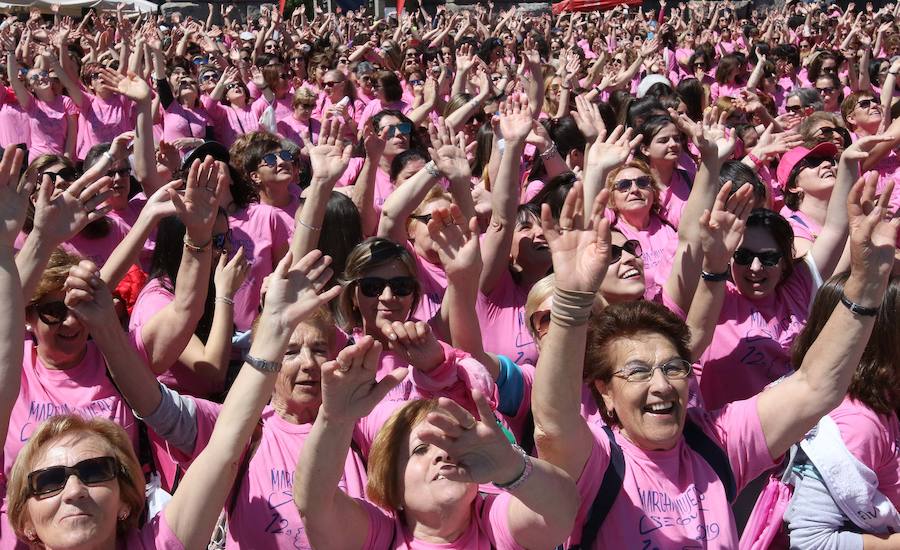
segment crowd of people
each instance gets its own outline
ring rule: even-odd
[[[0,148],[0,344],[0,431],[4,430],[0,549],[212,548],[425,550],[434,549],[859,549],[900,548],[900,270],[897,262],[900,197],[900,3],[881,6],[792,1],[766,9],[724,1],[666,4],[654,10],[623,6],[592,13],[533,13],[481,4],[459,11],[420,8],[382,19],[364,12],[264,9],[248,19],[228,5],[209,5],[208,18],[92,10],[77,19],[35,11],[0,21]]]

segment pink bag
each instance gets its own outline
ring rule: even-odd
[[[787,550],[789,546],[789,540],[784,525],[783,517],[792,497],[793,487],[781,481],[780,477],[772,475],[760,495],[752,511],[740,540],[739,550]]]

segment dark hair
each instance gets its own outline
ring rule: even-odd
[[[637,128],[642,126],[650,119],[659,116],[668,116],[668,112],[662,105],[657,97],[651,96],[647,96],[634,100],[628,105],[624,122],[626,127]],[[644,144],[648,143],[645,135]]]
[[[775,47],[774,52],[776,58],[789,62],[794,65],[795,70],[799,69],[801,65],[799,48],[795,45],[791,44],[780,44]]]
[[[566,197],[568,193],[578,178],[572,171],[566,171],[555,176],[526,204],[533,204],[537,206],[539,213],[542,204],[549,204],[553,219],[558,219]]]
[[[587,337],[583,376],[585,380],[591,382],[598,380],[608,383],[619,366],[611,363],[612,357],[610,347],[616,341],[643,333],[657,334],[666,338],[672,343],[680,357],[687,360],[692,358],[689,345],[690,339],[690,330],[684,321],[664,306],[651,301],[641,300],[633,302],[610,304],[599,313],[591,318]],[[610,425],[618,424],[618,420],[607,410],[603,400],[599,398],[595,386],[591,383],[591,389],[597,399],[598,407],[603,418]]]
[[[890,279],[870,337],[848,390],[849,397],[860,401],[877,413],[891,415],[900,407],[900,340],[897,336],[900,319],[900,276],[893,275]],[[825,326],[839,302],[850,273],[845,272],[836,275],[827,281],[819,290],[813,302],[806,326],[795,339],[792,352],[792,364],[799,369],[806,355]]]
[[[656,98],[662,104],[664,97],[671,96],[673,93],[673,88],[668,82],[657,82],[648,88],[644,95],[644,98]]]
[[[403,91],[400,80],[395,73],[388,71],[383,71],[377,75],[377,81],[382,88],[385,98],[389,102],[396,102],[401,100],[403,95]]]
[[[721,185],[728,181],[732,182],[731,194],[733,194],[743,186],[748,184],[753,187],[753,194],[755,198],[765,204],[767,200],[767,187],[761,180],[755,171],[742,162],[734,160],[724,162],[720,172],[719,180]]]
[[[427,150],[421,139],[419,134],[416,130],[416,125],[404,114],[400,111],[391,109],[383,109],[371,117],[373,126],[376,130],[380,130],[380,124],[383,118],[387,116],[395,117],[402,123],[407,123],[411,126],[413,130],[409,136],[409,148],[419,150],[423,155]]]
[[[871,84],[877,86],[881,86],[882,84],[880,74],[879,75],[881,65],[885,63],[890,64],[890,60],[886,58],[876,58],[871,60],[870,60],[867,68],[870,78]]]
[[[747,229],[754,227],[763,228],[769,232],[783,256],[783,263],[782,278],[779,284],[791,276],[794,269],[794,249],[793,245],[794,235],[793,229],[787,220],[778,213],[764,208],[757,208],[752,211],[746,223]]]
[[[332,259],[331,269],[338,274],[344,271],[347,257],[352,249],[363,240],[362,221],[357,207],[347,195],[333,190],[327,203],[318,245],[323,254],[329,255]],[[329,288],[338,282],[335,277],[328,283]]]
[[[822,70],[822,66],[826,60],[833,60],[837,62],[838,60],[837,56],[832,51],[822,51],[808,64],[808,73],[807,75],[808,81],[814,84],[817,79],[823,75]],[[831,73],[823,73],[827,75]]]
[[[622,90],[614,90],[609,97],[609,104],[615,115],[616,125],[620,124],[624,124],[628,108],[634,98],[628,91]]]
[[[679,82],[676,88],[676,92],[687,109],[687,116],[692,120],[697,122],[702,121],[705,97],[705,91],[701,82],[695,78],[685,78]]]
[[[671,124],[674,124],[673,120],[667,115],[663,116],[653,116],[647,119],[642,125],[637,128],[637,132],[643,136],[642,143],[644,147],[649,146],[653,139],[662,129]],[[643,151],[641,147],[637,147],[634,154],[635,158],[645,161],[649,164],[649,159]]]
[[[281,140],[273,134],[263,131],[259,131],[252,134],[243,153],[243,162],[244,172],[243,176],[250,180],[250,174],[257,170],[264,156],[274,152],[280,151],[282,147]]]
[[[485,168],[489,163],[493,146],[494,135],[492,126],[489,124],[481,124],[478,129],[475,140],[476,142],[475,155],[473,160],[472,171],[473,176],[478,177],[482,177]]]
[[[389,175],[390,181],[396,183],[397,176],[406,166],[410,162],[414,160],[422,160],[427,162],[429,160],[425,154],[415,149],[409,149],[396,155],[392,162],[391,162]]]
[[[550,120],[547,125],[547,130],[557,147],[558,152],[561,157],[565,159],[568,154],[574,150],[583,151],[586,144],[586,139],[572,116],[568,115],[555,119]]]
[[[741,57],[735,54],[727,54],[721,58],[715,72],[715,79],[720,85],[726,83],[731,74],[740,69],[742,61]]]
[[[796,181],[799,175],[804,169],[811,168],[815,168],[821,161],[821,157],[804,157],[801,161],[797,162],[790,172],[786,181],[784,188],[784,202],[787,207],[794,211],[799,210],[802,195],[796,187]]]

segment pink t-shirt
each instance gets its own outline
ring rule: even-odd
[[[878,490],[890,500],[896,508],[900,505],[900,437],[900,427],[896,413],[888,415],[877,413],[861,402],[846,396],[840,405],[829,413],[839,429],[843,440],[848,450],[861,462],[876,473]]]
[[[43,154],[54,154],[61,155],[65,153],[65,148],[68,124],[67,116],[77,116],[78,110],[74,103],[68,96],[58,95],[54,100],[48,103],[33,97],[27,112],[29,116],[29,123],[31,138],[31,146],[29,152],[29,159],[32,160]]]
[[[805,261],[796,261],[792,275],[778,286],[772,295],[759,300],[751,300],[742,295],[733,283],[727,281],[725,298],[712,341],[695,368],[704,402],[711,411],[732,402],[747,398],[758,393],[774,380],[794,372],[790,360],[791,347],[795,338],[806,324],[809,307],[816,290],[811,266]]]
[[[646,451],[633,444],[615,427],[616,442],[621,446],[626,464],[623,484],[593,544],[593,549],[630,548],[733,550],[738,547],[738,533],[723,484],[707,461],[689,447],[682,438],[672,450]],[[688,409],[689,418],[724,449],[733,472],[738,492],[750,481],[776,464],[770,455],[757,411],[757,396],[711,412],[695,408]],[[577,542],[610,460],[610,441],[602,429],[591,426],[595,438],[594,445],[578,484],[581,504],[570,543]]]
[[[209,115],[201,104],[195,108],[185,108],[177,101],[173,101],[165,110],[163,140],[171,143],[180,138],[194,138],[205,139],[207,126],[212,125]]]
[[[690,176],[687,172],[677,168],[673,173],[669,185],[663,188],[659,195],[657,202],[659,206],[659,215],[676,229],[679,225],[682,213],[691,191],[691,181],[687,180]]]
[[[529,289],[523,288],[514,281],[511,273],[505,269],[494,289],[489,294],[479,293],[476,303],[476,311],[481,327],[484,347],[486,351],[504,355],[517,364],[527,363],[536,364],[538,356],[537,348],[527,326],[524,307]]]
[[[30,147],[31,140],[30,133],[30,115],[22,108],[11,89],[0,86],[0,147],[4,148],[8,146],[23,143]]]
[[[281,99],[275,99],[274,104],[275,117],[276,121],[281,121],[293,116],[293,109],[291,97],[286,96]],[[265,97],[261,97],[252,103],[251,111],[258,121],[270,105]]]
[[[413,314],[416,319],[427,321],[440,311],[442,301],[448,285],[446,273],[441,265],[435,264],[420,256],[416,252],[412,244],[407,242],[406,246],[416,260],[418,279],[421,289],[421,294],[417,309]]]
[[[362,125],[368,121],[371,117],[385,109],[397,110],[404,114],[408,114],[412,109],[411,105],[404,100],[387,103],[382,103],[381,100],[376,98],[369,102],[365,107],[357,120],[358,124]]]
[[[65,243],[64,248],[94,262],[99,267],[103,266],[119,243],[123,241],[131,227],[119,216],[107,216],[108,230],[107,235],[96,239],[88,238],[83,231]]]
[[[302,135],[305,133],[309,135],[313,143],[317,143],[319,134],[321,127],[321,123],[316,118],[311,118],[308,123],[299,120],[292,116],[277,121],[277,130],[279,135],[299,145],[303,145]]]
[[[160,278],[156,278],[149,281],[141,291],[134,306],[129,323],[129,331],[134,339],[139,340],[143,346],[142,328],[148,321],[174,299],[174,293],[164,287]],[[167,386],[174,389],[180,393],[200,397],[206,397],[220,390],[218,386],[187,367],[177,360],[167,371],[159,375],[158,379]]]
[[[277,262],[274,252],[279,247],[283,253],[290,245],[290,228],[284,223],[284,217],[279,215],[273,207],[255,203],[229,216],[229,223],[232,234],[232,245],[235,252],[242,246],[250,267],[246,279],[234,297],[234,323],[239,331],[248,331],[259,309],[262,284],[265,277],[272,273]]]
[[[659,300],[666,281],[671,271],[673,261],[678,245],[678,235],[675,229],[654,213],[651,213],[647,228],[642,230],[635,229],[619,218],[615,225],[627,238],[637,240],[641,244],[644,269],[645,289],[644,298],[650,300]]]
[[[225,105],[218,101],[214,101],[208,95],[203,95],[200,100],[209,115],[213,128],[213,135],[216,141],[229,148],[239,136],[259,130],[259,117],[254,114],[250,105],[240,108],[229,105]]]
[[[335,187],[341,187],[350,185],[354,185],[360,173],[365,162],[365,158],[361,157],[352,157],[350,160],[346,169],[335,185]]]
[[[786,219],[793,229],[794,237],[804,239],[813,243],[821,230],[821,226],[805,214],[800,211],[796,211],[792,210],[786,206],[781,209],[780,214]]]
[[[89,149],[95,145],[102,143],[109,143],[120,134],[127,131],[134,130],[136,121],[133,111],[133,101],[119,94],[114,94],[107,99],[93,95],[82,88],[84,98],[79,108],[78,130],[76,152],[78,159],[84,159]]]
[[[165,517],[167,512],[163,511],[153,518],[143,527],[139,530],[135,529],[128,532],[125,536],[125,540],[117,542],[116,549],[129,550],[184,550],[185,546],[172,531]]]

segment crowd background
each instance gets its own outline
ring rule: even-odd
[[[897,249],[900,161],[900,5],[785,2],[782,6],[662,1],[652,9],[622,6],[596,13],[528,13],[487,3],[456,11],[441,5],[413,8],[383,19],[364,12],[264,8],[253,18],[238,17],[233,5],[209,5],[203,17],[90,10],[81,17],[12,13],[0,22],[0,304],[0,427],[4,430],[0,548],[654,548],[900,548],[900,354]]]

